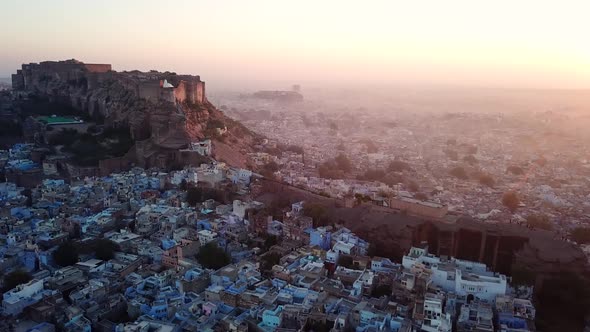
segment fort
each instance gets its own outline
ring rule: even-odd
[[[87,64],[74,59],[62,61],[48,61],[37,63],[22,64],[22,69],[17,70],[17,73],[12,75],[12,85],[14,90],[37,90],[44,81],[55,79],[65,82],[85,84],[88,90],[96,88],[101,82],[114,79],[119,80],[126,89],[133,92],[135,96],[156,103],[160,101],[168,101],[174,104],[181,103],[202,104],[206,102],[205,89],[205,82],[201,81],[199,75],[178,75],[167,72],[163,73],[152,71],[146,73],[138,71],[124,72],[114,72],[110,64]]]
[[[16,71],[18,72],[12,75],[12,87],[16,90],[26,90],[31,89],[38,85],[42,82],[52,78],[57,78],[66,81],[76,81],[86,79],[90,85],[96,82],[100,77],[104,79],[112,70],[110,64],[86,64],[72,59],[65,61],[48,61],[37,63],[23,64],[21,69]]]
[[[13,89],[20,93],[70,105],[82,115],[95,119],[103,119],[105,127],[129,128],[134,145],[129,152],[101,162],[96,166],[103,169],[94,171],[102,174],[123,170],[132,166],[152,167],[157,166],[185,165],[203,158],[198,151],[190,149],[192,143],[208,139],[212,141],[208,154],[213,152],[217,145],[224,146],[219,152],[228,161],[236,160],[245,165],[246,160],[241,151],[247,151],[250,143],[248,134],[242,126],[234,125],[233,131],[216,127],[231,122],[207,100],[205,84],[198,75],[181,75],[171,72],[113,71],[111,64],[88,64],[73,59],[62,61],[49,61],[25,64],[12,77]],[[234,134],[242,138],[233,147],[219,142],[221,136],[230,136]]]

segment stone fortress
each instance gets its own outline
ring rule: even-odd
[[[152,71],[145,73],[137,71],[127,72],[114,72],[110,64],[88,64],[72,59],[64,61],[48,61],[37,63],[23,64],[21,69],[17,70],[17,73],[12,75],[12,87],[17,90],[33,90],[41,85],[41,82],[51,79],[55,79],[67,82],[85,82],[88,90],[96,88],[103,82],[114,79],[119,80],[125,88],[133,92],[138,98],[142,98],[152,102],[168,101],[174,104],[186,102],[194,104],[202,104],[206,102],[205,91],[205,82],[200,80],[200,76],[171,74]],[[168,79],[162,78],[169,75]]]
[[[128,168],[132,165],[147,167],[157,166],[164,167],[174,164],[186,164],[195,158],[196,151],[190,151],[191,144],[207,138],[209,120],[218,120],[226,124],[226,117],[207,101],[204,82],[196,75],[179,75],[175,73],[152,71],[147,72],[133,71],[115,72],[110,64],[88,64],[72,59],[64,61],[50,61],[26,64],[12,76],[13,89],[70,104],[81,112],[104,118],[105,125],[117,127],[129,127],[135,146],[125,156],[101,162],[100,173],[104,174]]]

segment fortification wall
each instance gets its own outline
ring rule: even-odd
[[[109,71],[110,72],[92,72],[87,74],[87,88],[90,90],[97,88],[103,82],[113,78],[113,73]]]
[[[157,81],[150,81],[146,82],[143,82],[139,83],[138,88],[138,93],[139,97],[150,101],[155,103],[159,100],[160,96],[160,89],[161,91],[160,83]]]
[[[196,94],[195,98],[196,102],[200,103],[204,103],[206,101],[205,86],[205,82],[199,81],[200,82],[196,82],[196,87],[195,94]]]
[[[24,77],[22,73],[22,70],[18,70],[17,73],[18,74],[12,74],[12,88],[15,90],[21,90],[25,88]]]
[[[183,102],[187,101],[191,103],[203,103],[205,100],[205,91],[204,82],[198,81],[189,81],[181,80],[178,84],[174,91],[175,98],[177,102]]]
[[[109,64],[84,64],[84,66],[89,72],[94,73],[105,73],[112,70],[112,66]]]
[[[117,81],[126,89],[133,92],[135,96],[139,96],[139,86],[138,82],[132,79],[117,73],[116,77]]]
[[[181,103],[185,101],[187,98],[186,84],[185,81],[180,81],[177,87],[175,88],[174,89],[174,94],[175,100]]]
[[[392,198],[389,203],[391,208],[396,209],[407,212],[408,214],[413,215],[430,218],[441,219],[446,215],[448,211],[448,207],[446,206],[434,207],[436,206],[429,206],[417,203],[409,202],[400,199]]]
[[[160,99],[163,100],[170,102],[174,104],[175,102],[175,96],[174,89],[172,88],[161,88],[160,91]]]
[[[86,79],[89,88],[93,88],[103,79],[110,78],[111,64],[85,64],[72,60],[67,61],[48,61],[37,63],[23,64],[21,70],[17,71],[17,75],[13,75],[17,89],[32,89],[40,87],[42,83],[50,79],[58,79],[67,82],[82,82]]]

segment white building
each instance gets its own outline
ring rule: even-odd
[[[244,202],[240,200],[234,200],[233,203],[233,209],[232,213],[237,216],[241,219],[245,219],[244,218],[246,214],[246,210],[250,208],[251,206],[248,202]]]
[[[214,241],[217,237],[218,234],[209,230],[202,230],[198,232],[199,240],[199,241],[202,247],[203,246],[210,242]]]
[[[88,273],[93,273],[97,272],[104,271],[104,270],[106,266],[105,262],[99,259],[89,259],[89,260],[82,262],[78,262],[74,265],[81,270]]]
[[[462,305],[460,311],[457,321],[457,329],[464,331],[470,331],[493,332],[494,330],[493,318],[494,316],[492,308],[490,304],[477,301],[470,302],[472,303]]]
[[[212,148],[212,143],[210,139],[205,139],[205,140],[198,142],[191,142],[190,146],[190,150],[198,153],[203,156],[208,156],[211,154]]]
[[[393,263],[390,259],[379,257],[373,257],[371,261],[371,270],[375,272],[391,272],[398,269],[400,267],[399,264],[397,264]]]
[[[11,290],[3,294],[3,303],[2,301],[3,313],[6,315],[18,315],[27,307],[36,303],[43,299],[45,295],[43,279],[34,279],[27,283],[19,285]]]
[[[184,170],[175,171],[173,172],[170,181],[172,184],[177,186],[179,185],[184,181],[186,181],[186,183],[190,183],[195,184],[198,182],[198,174],[196,169],[192,168],[182,169]]]
[[[228,172],[228,176],[234,184],[241,184],[246,185],[250,184],[251,178],[253,174],[253,172],[249,170],[240,168],[230,168]]]
[[[364,292],[369,294],[373,287],[374,276],[376,275],[372,271],[368,270],[364,270],[362,273],[354,283],[351,292],[351,296],[356,297],[360,297]]]
[[[225,172],[226,166],[222,163],[217,163],[212,165],[206,164],[201,164],[197,171],[197,175],[200,182],[205,182],[210,184],[214,186],[225,179]]]
[[[437,286],[448,292],[453,292],[458,295],[467,297],[471,295],[478,299],[490,302],[494,301],[497,295],[502,295],[506,294],[507,288],[507,280],[505,275],[492,272],[488,270],[485,264],[452,258],[448,260],[442,260],[439,257],[429,254],[427,246],[423,248],[412,247],[408,255],[405,255],[402,260],[402,266],[406,269],[410,269],[414,267],[422,267],[432,273],[432,283]]]
[[[446,331],[451,332],[452,326],[450,314],[444,312],[443,302],[444,300],[443,296],[439,294],[427,293],[424,297],[423,313],[424,317],[423,323],[421,327],[422,331],[433,332],[441,332]]]
[[[337,253],[351,255],[356,254],[355,248],[355,244],[346,242],[339,241],[333,246],[332,250]]]
[[[350,252],[342,252],[349,254],[366,255],[369,245],[369,243],[359,237],[348,229],[343,227],[336,231],[331,234],[331,238],[333,246],[333,250],[336,250],[335,246],[340,242],[351,246]]]

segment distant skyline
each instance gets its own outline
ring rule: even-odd
[[[310,85],[397,84],[422,85],[451,85],[484,87],[590,89],[590,42],[586,39],[590,28],[590,1],[507,1],[450,0],[446,1],[261,1],[176,1],[172,2],[128,0],[124,1],[38,1],[5,1],[0,12],[0,77],[9,77],[23,63],[75,58],[88,63],[112,63],[115,70],[157,70],[200,75],[213,89],[259,87],[278,88],[297,83]]]

